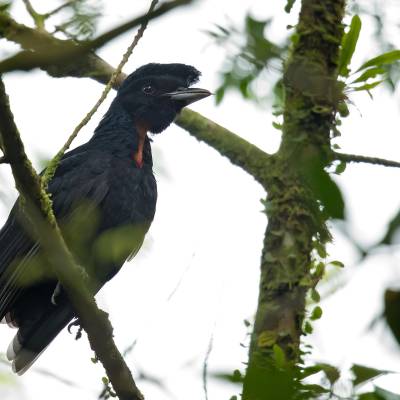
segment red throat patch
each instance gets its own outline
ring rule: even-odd
[[[133,159],[135,163],[138,168],[142,168],[144,163],[143,158],[143,152],[145,139],[148,131],[148,124],[144,121],[138,121],[135,125],[136,130],[138,133],[138,148],[133,154]]]

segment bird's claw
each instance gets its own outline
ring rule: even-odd
[[[68,325],[67,329],[70,334],[74,333],[71,331],[73,326],[78,326],[78,329],[75,336],[75,340],[79,340],[80,339],[82,335],[82,331],[83,329],[80,322],[79,318],[77,318],[74,320],[69,324]]]

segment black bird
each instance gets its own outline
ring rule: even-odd
[[[198,81],[200,74],[194,67],[182,64],[158,64],[152,63],[139,68],[124,81],[110,107],[88,142],[65,154],[48,188],[53,202],[53,208],[61,227],[65,239],[72,251],[77,262],[87,270],[89,287],[95,293],[117,273],[126,260],[133,257],[140,248],[155,214],[157,194],[156,182],[152,170],[152,155],[148,132],[159,133],[168,127],[184,106],[211,95],[207,90],[189,87]],[[0,233],[0,319],[19,329],[8,349],[7,356],[11,361],[14,372],[21,374],[25,372],[58,334],[75,316],[71,305],[42,253],[40,244],[32,238],[27,229],[28,224],[18,199]]]

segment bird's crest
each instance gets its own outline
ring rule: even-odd
[[[198,82],[201,74],[197,69],[192,66],[184,64],[178,63],[163,64],[155,63],[151,63],[140,67],[128,76],[125,80],[121,88],[128,85],[133,81],[145,78],[149,78],[153,76],[169,76],[180,80],[184,80],[188,87]]]

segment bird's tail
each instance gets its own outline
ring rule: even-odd
[[[7,352],[7,356],[8,360],[12,361],[12,370],[20,376],[27,371],[57,335],[71,320],[74,316],[72,308],[69,304],[63,304],[55,306],[43,313],[40,318],[20,326],[18,331],[9,346]]]

